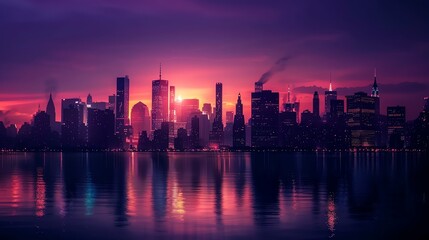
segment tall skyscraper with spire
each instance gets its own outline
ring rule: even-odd
[[[152,130],[154,131],[160,129],[162,122],[169,122],[168,113],[168,106],[169,102],[168,95],[169,90],[168,87],[168,80],[162,80],[162,69],[160,63],[159,80],[152,80],[152,108],[151,112],[152,120]]]
[[[49,100],[46,108],[46,112],[50,117],[50,123],[51,129],[55,124],[56,117],[55,106],[52,98],[52,94],[50,94]]]
[[[128,76],[124,76],[126,77],[118,77],[117,80],[116,104],[116,132],[122,135],[124,134],[124,130],[126,125],[129,125],[129,80]]]
[[[245,147],[246,141],[245,122],[243,112],[243,107],[241,99],[241,95],[239,92],[236,107],[236,113],[234,117],[233,130],[233,147],[236,148],[240,148]]]
[[[327,91],[325,91],[325,116],[328,117],[330,112],[331,106],[331,100],[337,100],[337,91],[334,91],[332,85],[332,79],[330,75],[330,79],[329,90]]]
[[[320,106],[319,100],[319,96],[317,91],[315,91],[313,97],[313,113],[316,118],[319,118],[320,116],[319,106]]]
[[[379,97],[379,91],[377,83],[376,70],[375,68],[374,70],[374,81],[373,83],[371,96],[374,97]]]
[[[211,134],[210,135],[210,142],[215,145],[219,145],[223,144],[223,131],[222,110],[222,83],[218,82],[217,84],[216,82],[216,104],[215,115]]]

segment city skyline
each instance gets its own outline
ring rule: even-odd
[[[242,3],[179,1],[165,1],[158,3],[127,1],[121,3],[98,1],[82,4],[74,2],[48,2],[28,0],[15,1],[5,0],[0,3],[2,17],[0,25],[9,35],[1,40],[0,51],[6,58],[0,60],[0,103],[1,119],[7,119],[11,122],[22,122],[31,118],[39,103],[44,106],[51,90],[54,95],[55,106],[59,106],[61,98],[84,97],[90,92],[96,101],[104,101],[104,96],[115,92],[110,82],[114,77],[129,75],[133,82],[130,101],[130,106],[140,101],[151,107],[150,81],[156,78],[159,61],[166,65],[163,75],[170,81],[170,85],[177,86],[176,95],[185,98],[198,98],[202,102],[213,102],[215,92],[211,91],[212,84],[219,81],[224,83],[224,111],[234,111],[237,92],[231,90],[240,88],[246,119],[250,112],[250,93],[253,88],[253,83],[279,59],[288,58],[284,71],[276,72],[266,86],[280,93],[280,99],[286,94],[288,85],[301,103],[301,110],[311,109],[312,95],[316,89],[321,94],[328,89],[329,76],[331,72],[334,89],[338,91],[340,97],[370,88],[372,84],[373,69],[377,67],[382,98],[381,109],[398,104],[408,106],[408,120],[417,117],[420,108],[414,99],[422,99],[428,92],[428,75],[427,62],[429,33],[425,30],[428,17],[426,13],[427,3],[419,1],[411,3],[402,1],[362,1],[358,4],[335,1],[325,4],[316,1],[309,3],[293,3],[286,1],[248,1]]]

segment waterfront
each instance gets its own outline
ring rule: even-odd
[[[429,236],[427,194],[429,189],[428,158],[426,153],[357,152],[335,153],[312,152],[282,153],[233,153],[229,152],[187,153],[152,153],[107,152],[103,153],[9,153],[0,155],[0,239],[86,239],[101,238],[108,239],[129,238],[230,239],[278,239],[282,238],[301,239],[376,239],[397,237],[404,238],[422,239]]]

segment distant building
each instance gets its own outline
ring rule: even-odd
[[[320,105],[319,100],[319,96],[317,91],[315,91],[313,97],[313,113],[317,118],[320,117],[320,113],[319,109]]]
[[[279,92],[273,92],[270,90],[265,90],[259,91],[259,89],[255,89],[255,91],[251,95],[251,143],[252,147],[277,147],[278,143],[278,130],[279,102]]]
[[[159,80],[152,80],[152,115],[151,113],[152,120],[152,130],[161,129],[161,123],[169,121],[168,114],[168,110],[169,100],[168,95],[169,91],[168,84],[168,80],[162,80],[161,73],[161,69],[160,71]]]
[[[175,101],[176,103],[175,94],[175,86],[170,86],[170,120],[168,121],[172,122],[176,122],[177,121],[176,110],[176,106]]]
[[[199,99],[183,99],[181,103],[181,117],[180,121],[183,122],[187,122],[187,129],[189,132],[191,123],[191,117],[192,119],[191,113],[199,112]]]
[[[233,123],[234,121],[234,112],[232,111],[226,111],[226,123]]]
[[[132,141],[134,145],[137,144],[139,138],[142,132],[143,131],[150,132],[150,127],[151,123],[150,121],[149,110],[147,106],[141,102],[137,102],[132,108],[131,113],[131,124],[133,131],[133,136]]]
[[[328,117],[329,117],[330,112],[331,108],[331,101],[333,100],[337,100],[337,91],[334,91],[332,87],[332,81],[330,81],[329,88],[329,90],[327,91],[325,91],[325,116]]]
[[[199,132],[200,128],[199,123],[199,117],[197,116],[193,116],[191,122],[191,126],[190,141],[191,149],[196,149],[200,148],[200,136]]]
[[[177,136],[175,139],[174,146],[175,150],[182,151],[186,149],[188,149],[188,138],[186,129],[182,128],[179,128],[177,131]]]
[[[347,124],[351,131],[351,143],[352,147],[376,147],[376,135],[375,137],[377,122],[376,109],[377,99],[376,97],[372,97],[363,92],[358,92],[350,96],[346,96],[347,102],[347,109],[348,119]]]
[[[239,92],[236,107],[236,113],[234,117],[233,128],[233,137],[232,144],[234,148],[242,148],[246,146],[246,135],[245,122],[243,112],[243,105],[241,99],[241,95]]]
[[[50,144],[51,129],[50,126],[50,115],[48,114],[44,111],[39,111],[34,115],[32,128],[31,133],[34,145],[33,146],[37,149],[49,148]]]
[[[108,103],[107,108],[114,111],[115,117],[116,115],[116,95],[114,94],[109,96],[108,97]]]
[[[46,108],[46,112],[50,117],[50,126],[54,126],[55,125],[56,115],[55,106],[52,98],[52,94],[50,94],[48,103]]]
[[[128,76],[123,77],[118,77],[117,80],[116,104],[116,117],[115,121],[116,135],[120,138],[122,143],[124,143],[129,134],[127,132],[126,126],[130,125],[129,124],[129,80]]]
[[[168,149],[173,149],[174,147],[174,141],[176,134],[174,123],[175,122],[163,122],[161,125],[162,143],[161,145],[163,150]]]
[[[114,144],[115,140],[114,136],[115,128],[115,118],[114,114],[112,110],[108,109],[101,110],[96,108],[88,108],[88,147],[98,149],[105,149],[112,148]]]
[[[216,104],[215,115],[212,130],[210,134],[210,145],[212,145],[212,147],[218,147],[223,144],[223,131],[222,110],[222,83],[218,82],[217,84],[216,82]]]
[[[388,142],[389,147],[394,148],[402,148],[404,147],[405,139],[405,131],[406,117],[406,113],[405,106],[389,106],[391,107],[387,107],[387,117],[388,139],[389,137]]]

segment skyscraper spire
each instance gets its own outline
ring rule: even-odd
[[[330,78],[329,91],[332,91],[332,80],[331,71],[330,73]]]
[[[376,67],[374,70],[374,82],[373,84],[371,96],[374,97],[379,97],[379,91],[377,82],[376,71]]]
[[[159,80],[161,80],[162,67],[162,63],[160,63],[159,77]]]
[[[290,87],[288,84],[288,90],[287,99],[287,103],[290,103]]]

